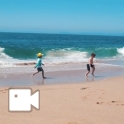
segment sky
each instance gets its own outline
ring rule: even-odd
[[[19,32],[40,33],[54,33],[75,34],[90,34],[95,35],[93,34],[102,35],[120,35],[124,36],[124,0],[0,0],[0,32]]]

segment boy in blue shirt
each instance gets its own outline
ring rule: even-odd
[[[41,71],[42,71],[42,75],[43,79],[45,79],[43,67],[42,69],[42,65],[44,65],[42,62],[42,58],[41,60],[42,56],[42,53],[39,53],[37,54],[38,58],[37,62],[34,68],[37,68],[37,72],[32,75],[32,77]]]

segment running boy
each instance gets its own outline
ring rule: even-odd
[[[86,74],[87,77],[90,72],[90,66],[92,69],[92,74],[94,77],[95,65],[93,63],[93,59],[94,59],[96,55],[93,53],[92,53],[90,58],[89,59],[89,64],[87,64],[87,68],[88,72]]]
[[[43,67],[42,69],[42,65],[44,65],[42,62],[42,61],[41,57],[42,59],[42,53],[39,53],[37,54],[38,58],[37,62],[34,68],[37,68],[37,72],[32,75],[33,76],[41,71],[42,71],[42,75],[43,79],[45,79]]]

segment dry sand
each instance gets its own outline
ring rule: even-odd
[[[101,81],[94,82],[88,83],[69,84],[51,85],[34,86],[32,87],[33,91],[37,90],[38,88],[40,91],[40,110],[38,111],[34,109],[33,110],[32,112],[28,113],[12,113],[8,112],[8,88],[1,88],[0,91],[0,124],[124,124],[124,77],[116,77],[118,78],[113,78]]]

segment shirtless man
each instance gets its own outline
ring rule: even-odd
[[[95,65],[93,63],[93,59],[94,59],[96,55],[93,53],[92,53],[90,58],[89,59],[89,64],[87,64],[87,70],[88,72],[86,74],[87,77],[90,72],[90,66],[92,69],[92,74],[94,77]]]

